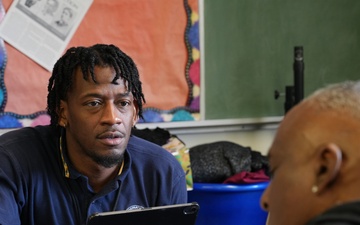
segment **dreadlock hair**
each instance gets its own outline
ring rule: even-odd
[[[132,59],[117,47],[113,45],[100,44],[96,44],[89,47],[75,47],[69,48],[63,56],[55,63],[52,74],[49,80],[47,102],[47,111],[51,118],[50,125],[53,126],[57,126],[59,120],[60,100],[67,100],[67,95],[73,84],[75,72],[77,68],[80,68],[83,75],[83,79],[88,81],[89,77],[96,83],[97,83],[94,72],[94,66],[105,67],[112,67],[115,71],[116,75],[111,83],[115,83],[120,78],[124,79],[128,89],[133,95],[139,109],[138,116],[142,118],[142,107],[145,100],[142,90],[141,82],[139,78],[139,74],[136,66]]]

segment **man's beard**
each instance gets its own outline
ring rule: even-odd
[[[114,166],[119,165],[123,160],[123,155],[118,155],[104,156],[100,156],[95,154],[91,154],[90,157],[98,164],[106,168],[110,168]]]

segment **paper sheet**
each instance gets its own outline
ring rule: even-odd
[[[56,61],[62,54],[70,40],[93,1],[94,0],[14,0],[0,25],[0,35],[4,40],[17,49],[22,52],[47,70],[52,71],[54,65]]]

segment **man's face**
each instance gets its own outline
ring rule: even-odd
[[[127,146],[131,131],[137,120],[137,108],[132,93],[128,92],[126,83],[121,79],[117,80],[117,84],[111,83],[115,75],[114,70],[109,67],[95,67],[94,71],[97,83],[94,83],[90,76],[87,81],[83,79],[80,69],[76,70],[73,86],[69,92],[67,101],[61,101],[60,118],[59,125],[66,124],[66,131],[67,145],[69,153],[76,157],[95,162],[97,164],[106,167],[111,167],[117,165],[122,159],[125,150]]]
[[[67,23],[68,22],[69,22],[72,16],[71,11],[70,13],[69,9],[64,9],[61,15],[61,20],[62,20]]]
[[[262,206],[269,211],[269,225],[304,225],[308,220],[314,216],[313,208],[314,204],[314,194],[310,191],[315,182],[315,169],[313,161],[308,156],[309,149],[314,148],[306,137],[305,130],[301,118],[306,118],[305,112],[300,112],[296,111],[287,116],[279,128],[273,143],[269,151],[269,157],[272,176],[271,182],[269,186],[262,196]]]

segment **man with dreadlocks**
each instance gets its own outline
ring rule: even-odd
[[[15,224],[58,225],[85,224],[92,213],[119,210],[127,210],[164,205],[186,203],[187,198],[185,174],[175,157],[159,146],[131,135],[132,128],[142,114],[142,106],[145,101],[137,69],[132,59],[114,45],[97,44],[93,46],[70,48],[55,64],[48,86],[48,112],[51,117],[51,122],[49,126],[28,127],[6,133],[0,137],[0,225]]]

